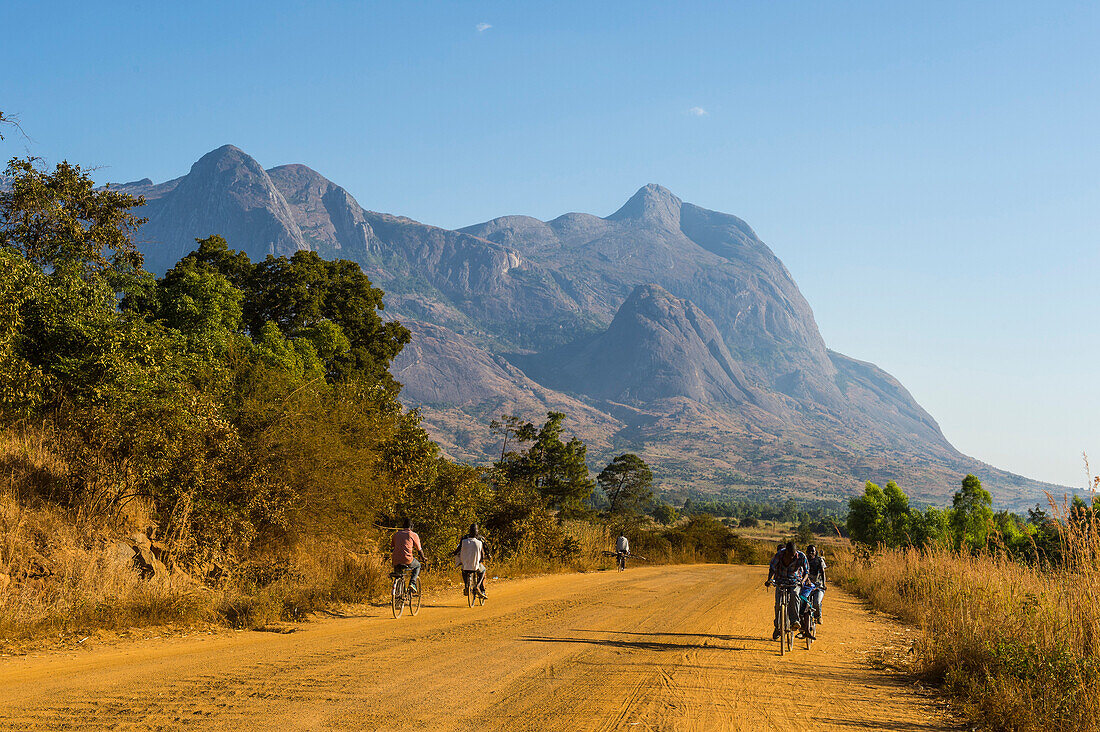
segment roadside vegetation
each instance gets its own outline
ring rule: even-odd
[[[892,482],[883,490],[869,483],[864,496],[852,499],[848,527],[857,545],[835,563],[833,578],[870,601],[874,607],[903,619],[920,629],[913,651],[913,672],[946,689],[972,724],[984,729],[1022,731],[1079,731],[1100,730],[1100,698],[1094,692],[1100,677],[1100,611],[1093,595],[1100,576],[1100,498],[1090,504],[1078,497],[1061,505],[1050,499],[1050,514],[1037,506],[1026,518],[992,510],[989,495],[975,476],[967,476],[949,509],[910,509],[904,493]]]
[[[354,262],[323,260],[310,251],[254,262],[216,234],[203,238],[161,278],[146,272],[131,239],[140,225],[141,199],[95,186],[86,170],[64,162],[49,170],[33,159],[13,159],[0,189],[0,637],[18,638],[90,628],[204,619],[248,627],[301,616],[334,603],[368,600],[386,591],[389,532],[405,517],[411,518],[438,570],[451,571],[444,558],[470,523],[479,522],[498,560],[493,573],[599,569],[617,531],[630,531],[637,550],[653,561],[755,561],[759,552],[708,515],[678,519],[672,506],[654,501],[649,467],[633,454],[619,456],[593,480],[584,443],[566,433],[567,415],[551,412],[540,425],[510,415],[491,425],[503,447],[493,467],[475,467],[445,459],[420,424],[419,413],[403,408],[389,365],[411,336],[403,326],[382,319],[383,295]]]

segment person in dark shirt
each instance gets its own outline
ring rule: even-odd
[[[780,637],[779,620],[782,603],[781,585],[796,587],[801,584],[808,574],[807,558],[803,552],[797,550],[794,541],[788,541],[772,559],[769,566],[769,574],[764,586],[775,585],[775,609],[773,641]],[[798,615],[799,601],[797,592],[791,592],[787,609],[790,620],[790,627],[796,631],[800,628]]]
[[[818,623],[822,623],[822,602],[827,585],[826,574],[827,565],[822,555],[819,554],[815,546],[811,545],[807,547],[808,579],[816,586],[811,596],[811,603]]]

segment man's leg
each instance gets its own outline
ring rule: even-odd
[[[816,589],[813,594],[813,605],[817,620],[820,622],[822,614],[822,603],[825,592],[820,589]]]
[[[790,621],[790,627],[795,628],[799,623],[799,617],[798,613],[799,609],[800,601],[797,591],[791,590],[788,606],[788,614]]]
[[[477,571],[477,585],[478,592],[484,596],[485,594],[485,578],[487,570],[482,568]]]
[[[412,571],[410,579],[410,588],[418,586],[417,584],[418,578],[421,568],[420,562],[414,558],[409,565],[409,567]]]

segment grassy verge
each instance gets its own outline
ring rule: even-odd
[[[954,698],[963,713],[979,728],[995,730],[1062,732],[1091,732],[1100,729],[1100,697],[1095,693],[1100,672],[1100,608],[1094,596],[1100,574],[1100,543],[1095,524],[1070,524],[1064,537],[1070,559],[1065,567],[1057,569],[1022,565],[1002,557],[964,555],[944,548],[841,555],[834,565],[834,580],[870,601],[871,605],[917,626],[921,630],[914,651],[915,671],[927,680],[941,685]]]
[[[29,500],[10,491],[0,491],[0,645],[17,645],[38,638],[165,624],[217,623],[239,628],[257,628],[281,621],[297,621],[316,611],[346,604],[387,600],[389,587],[387,558],[381,552],[357,553],[338,541],[306,536],[289,553],[283,552],[277,561],[254,558],[234,569],[229,580],[209,586],[179,571],[143,580],[134,569],[131,550],[117,540],[133,527],[120,523],[110,525],[83,519],[78,512],[44,501]],[[706,546],[709,523],[670,533],[644,532],[638,537],[636,552],[647,557],[649,565],[705,562],[760,563],[770,558],[770,545],[742,540],[727,533],[719,535],[724,543]],[[571,549],[566,556],[549,557],[531,552],[490,564],[491,576],[510,578],[560,572],[587,572],[613,569],[614,560],[603,553],[615,543],[612,534],[604,525],[569,520],[561,527]],[[457,585],[460,576],[439,548],[425,547],[433,558],[423,576],[426,590]],[[379,535],[355,543],[357,548],[378,545]]]

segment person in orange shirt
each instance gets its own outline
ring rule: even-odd
[[[405,519],[403,523],[403,529],[398,531],[393,535],[391,543],[392,549],[392,562],[395,572],[401,571],[407,568],[412,570],[409,585],[410,589],[416,587],[421,568],[421,564],[414,555],[418,555],[420,560],[427,561],[422,549],[420,538],[413,530],[413,525],[410,519]]]

